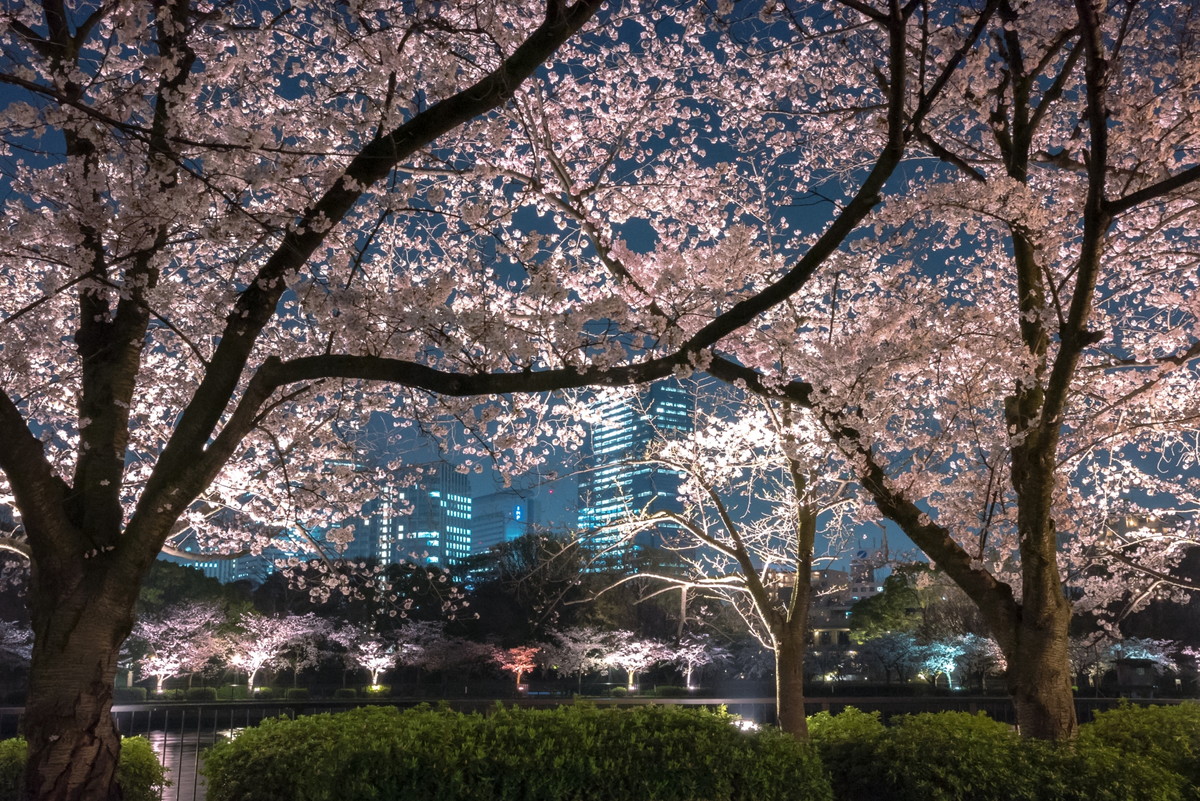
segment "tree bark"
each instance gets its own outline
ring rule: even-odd
[[[802,740],[808,737],[805,709],[804,678],[804,662],[807,645],[807,627],[794,627],[788,626],[776,635],[775,650],[777,722],[781,730]]]
[[[133,594],[113,592],[111,583],[103,583],[86,574],[74,576],[75,583],[37,581],[35,568],[35,580],[31,583],[29,599],[35,637],[24,722],[29,751],[25,777],[26,797],[40,801],[118,800],[121,796],[115,780],[121,739],[111,715],[119,648],[133,625]]]

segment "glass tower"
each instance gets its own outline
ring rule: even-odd
[[[589,547],[598,553],[597,564],[598,569],[630,567],[650,550],[657,549],[675,526],[667,521],[628,537],[620,524],[655,512],[680,510],[680,474],[660,465],[641,463],[652,445],[666,438],[688,434],[694,430],[695,391],[673,379],[655,383],[638,393],[613,399],[596,400],[592,407],[597,419],[589,427],[579,484],[578,524]]]

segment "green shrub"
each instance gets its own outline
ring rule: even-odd
[[[171,784],[166,778],[166,773],[153,750],[149,741],[142,737],[123,738],[118,769],[118,782],[122,789],[124,801],[157,801],[161,798],[163,789]]]
[[[355,688],[344,687],[335,689],[333,696],[334,699],[354,699],[357,695]]]
[[[364,694],[368,697],[389,697],[391,694],[391,689],[390,685],[369,685],[364,690]]]
[[[931,713],[898,717],[886,728],[874,713],[869,715],[850,708],[835,717],[825,712],[808,718],[811,740],[828,768],[835,796],[841,801],[1110,801],[1186,801],[1187,779],[1152,759],[1125,753],[1092,737],[1082,736],[1075,742],[1063,744],[1021,739],[1006,725],[978,715],[955,712]]]
[[[272,687],[256,687],[252,696],[256,699],[264,700],[273,699],[275,693]]]
[[[885,731],[879,712],[865,713],[853,707],[847,707],[837,716],[824,712],[810,716],[807,721],[811,741],[829,772],[836,797],[844,801],[877,798],[877,791],[870,776],[861,767],[875,758],[879,740]]]
[[[21,796],[23,771],[27,753],[26,742],[22,737],[0,741],[0,799],[6,801],[10,799],[17,799]]]
[[[186,692],[186,699],[190,701],[217,701],[217,690],[213,687],[191,687]]]
[[[1080,727],[1079,742],[1082,746],[1102,745],[1113,748],[1129,757],[1150,761],[1184,777],[1194,788],[1200,784],[1200,704],[1184,703],[1176,705],[1138,705],[1124,704],[1113,710],[1096,713],[1094,721]],[[1192,797],[1200,799],[1200,793],[1193,788]]]
[[[148,700],[159,701],[181,701],[186,699],[186,691],[182,689],[169,689],[160,693],[156,693]]]
[[[1152,761],[1136,758],[1109,746],[1078,740],[1072,743],[1056,744],[1039,741],[1023,741],[1022,746],[1030,764],[1030,775],[1036,777],[1037,801],[1184,801],[1187,797],[1187,782],[1184,777]]]
[[[119,704],[128,703],[144,703],[147,699],[147,688],[134,686],[136,687],[119,687],[114,689],[114,702]]]
[[[162,795],[163,789],[171,784],[166,778],[166,773],[148,741],[142,737],[122,738],[117,777],[125,801],[157,801]],[[27,753],[27,743],[23,737],[0,741],[0,801],[16,801],[21,797],[23,788],[23,771]]]
[[[249,698],[249,693],[247,685],[226,685],[217,688],[217,695],[219,700],[245,700]]]
[[[689,691],[686,687],[669,685],[659,685],[655,687],[653,694],[655,697],[666,698],[673,698],[686,697],[690,695]]]
[[[628,687],[623,686],[614,686],[609,691],[609,695],[612,697],[621,698],[626,697],[629,693]]]
[[[284,696],[286,700],[306,700],[310,698],[310,691],[306,688],[293,687],[286,690]]]
[[[297,801],[348,801],[417,798],[427,801],[700,801],[831,801],[831,791],[815,750],[773,729],[747,734],[734,727],[728,715],[670,706],[601,709],[581,704],[548,709],[498,708],[486,717],[424,707],[401,711],[390,707],[363,708],[342,713],[271,720],[209,750],[204,765],[210,801],[262,801],[285,798]]]
[[[889,788],[883,796],[896,801],[966,801],[1036,799],[1036,787],[1023,763],[1020,737],[1008,726],[993,720],[982,713],[943,712],[899,716],[877,742],[875,769],[880,771],[876,786]]]

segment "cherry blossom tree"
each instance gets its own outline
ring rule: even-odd
[[[0,620],[0,660],[25,664],[29,662],[31,656],[33,640],[33,632],[27,625],[19,622],[4,620]]]
[[[844,550],[846,527],[840,523],[856,506],[836,450],[809,413],[788,403],[749,398],[716,387],[700,401],[712,408],[696,415],[693,434],[663,437],[662,442],[645,455],[644,463],[680,474],[682,510],[643,511],[631,505],[621,525],[629,537],[646,528],[654,528],[679,568],[664,571],[640,570],[636,577],[691,589],[728,602],[739,612],[757,638],[775,654],[777,718],[782,729],[803,738],[807,732],[803,690],[815,564]],[[817,554],[818,531],[823,534],[824,552]]]
[[[636,674],[668,659],[669,655],[666,645],[654,639],[638,637],[633,631],[618,630],[604,633],[604,653],[601,659],[601,664],[625,671],[627,676],[627,689],[632,692],[636,689]]]
[[[1072,637],[1070,641],[1072,670],[1077,674],[1085,676],[1089,684],[1098,691],[1101,681],[1107,673],[1115,668],[1117,662],[1122,659],[1149,660],[1158,670],[1173,671],[1178,669],[1178,655],[1187,651],[1179,651],[1177,643],[1169,640],[1146,638],[1132,638],[1120,639],[1104,631],[1091,634]]]
[[[958,661],[958,668],[965,677],[973,681],[976,688],[982,693],[985,689],[986,676],[1001,674],[1007,669],[1007,663],[997,643],[989,637],[976,634],[965,634],[956,636],[960,650]]]
[[[689,689],[693,689],[693,676],[696,669],[718,662],[728,660],[730,656],[728,650],[711,642],[711,635],[704,634],[688,635],[676,644],[669,646],[670,660],[682,667],[684,671],[685,686]]]
[[[138,643],[144,654],[137,662],[143,674],[155,678],[155,694],[162,694],[165,679],[199,671],[212,659],[222,654],[224,649],[217,629],[225,620],[225,615],[216,604],[201,602],[185,602],[171,606],[155,616],[137,620],[130,638]]]
[[[544,666],[554,670],[560,675],[570,676],[574,675],[577,679],[577,691],[582,692],[582,680],[584,675],[601,667],[605,645],[605,634],[597,628],[589,626],[581,626],[549,631],[550,642],[542,647],[541,659]]]
[[[300,641],[323,636],[328,623],[312,613],[302,615],[268,616],[249,612],[237,622],[238,633],[227,636],[224,643],[230,665],[246,672],[249,693],[253,694],[257,675],[264,667],[269,669],[291,664],[296,671],[315,662],[315,655],[301,663],[289,662],[288,650]]]
[[[1200,339],[1194,242],[1200,227],[1200,105],[1194,91],[1198,23],[1187,4],[1018,3],[1002,0],[953,82],[922,119],[911,153],[923,153],[927,170],[877,210],[872,235],[841,251],[822,274],[706,365],[711,374],[813,408],[876,505],[973,600],[1008,663],[1006,678],[1023,735],[1066,739],[1077,729],[1067,646],[1071,612],[1167,594],[1187,585],[1172,569],[1196,540],[1198,375]],[[1143,526],[1161,506],[1181,511],[1173,525]],[[779,342],[787,336],[794,345],[780,355]]]
[[[355,668],[366,670],[370,675],[370,683],[372,687],[378,686],[380,674],[391,669],[397,664],[405,650],[414,653],[418,648],[414,645],[402,645],[371,630],[364,631],[358,626],[345,626],[334,630],[329,634],[330,638],[345,648],[347,662]]]
[[[898,682],[904,683],[917,671],[921,656],[921,649],[914,635],[910,632],[898,631],[889,631],[861,642],[857,647],[858,660],[869,668],[877,668],[882,671],[886,683],[890,684],[894,675]]]
[[[505,672],[510,672],[514,674],[518,693],[521,689],[523,676],[537,667],[538,662],[536,657],[541,650],[540,646],[518,646],[513,648],[501,649],[497,648],[493,650],[491,656],[493,661]]]

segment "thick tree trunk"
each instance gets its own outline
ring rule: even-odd
[[[25,778],[26,796],[37,801],[104,801],[121,798],[115,781],[121,740],[112,719],[111,710],[119,650],[133,623],[133,597],[114,599],[86,576],[72,586],[35,580],[31,583],[29,600],[35,635],[25,716],[25,733],[30,747]]]
[[[1008,689],[1013,699],[1021,735],[1040,739],[1065,740],[1075,735],[1077,725],[1068,648],[1069,625],[1071,610],[1055,571],[1054,576],[1038,576],[1035,571],[1025,570],[1026,585],[1021,620],[1017,628],[1015,649],[1008,668]]]
[[[780,729],[800,739],[807,739],[808,735],[805,710],[804,677],[804,662],[807,645],[807,625],[799,631],[785,630],[777,634],[775,640],[776,694],[777,718]]]

